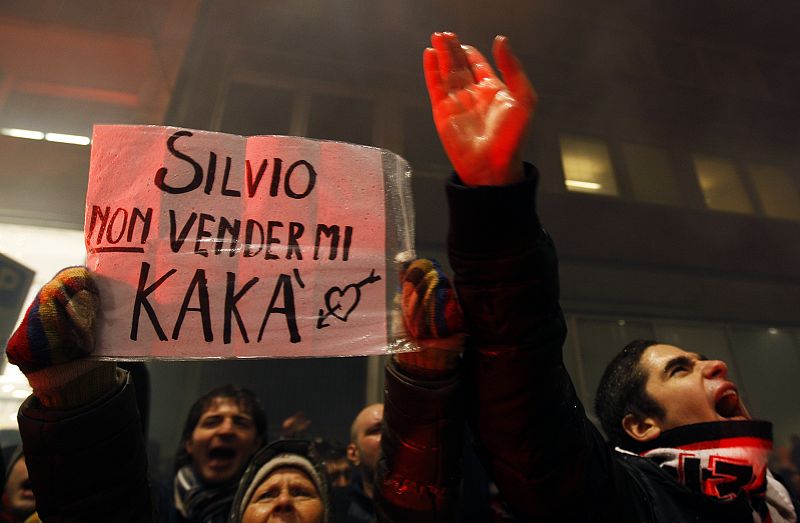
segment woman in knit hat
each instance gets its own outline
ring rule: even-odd
[[[297,440],[279,440],[267,446],[256,454],[242,477],[231,511],[229,523],[265,523],[269,522],[328,523],[330,510],[329,501],[330,494],[324,467],[312,442]]]
[[[0,502],[0,523],[39,523],[40,521],[36,512],[35,500],[32,490],[21,443],[12,453],[5,474],[5,485]]]

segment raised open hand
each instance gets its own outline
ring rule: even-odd
[[[469,186],[506,184],[522,180],[520,146],[537,102],[537,96],[519,62],[510,49],[507,37],[497,36],[494,41],[493,56],[502,76],[501,80],[483,55],[476,48],[461,45],[455,33],[436,33],[430,38],[434,48],[426,48],[422,57],[427,88],[430,96],[435,125],[447,155],[462,181]]]

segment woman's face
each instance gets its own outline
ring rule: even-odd
[[[312,480],[302,470],[291,467],[279,467],[266,477],[256,489],[243,515],[242,523],[319,523],[323,522],[324,508],[320,496]]]

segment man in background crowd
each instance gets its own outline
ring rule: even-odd
[[[188,523],[225,522],[241,476],[254,453],[265,443],[267,431],[267,417],[258,400],[252,391],[232,385],[226,385],[212,390],[197,400],[190,410],[185,423],[176,459],[176,474],[174,484],[174,503],[181,517]]]
[[[350,435],[350,443],[347,448],[347,457],[352,465],[352,469],[349,490],[350,503],[347,514],[348,522],[357,523],[373,521],[374,515],[373,501],[375,470],[380,453],[381,431],[384,407],[383,403],[374,403],[361,410],[355,418],[351,426]]]

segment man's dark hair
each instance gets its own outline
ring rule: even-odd
[[[624,448],[635,441],[623,430],[622,421],[627,414],[633,414],[642,417],[654,417],[659,418],[665,415],[664,410],[646,391],[647,374],[640,364],[642,354],[647,348],[660,343],[653,340],[637,339],[626,345],[607,366],[600,381],[595,398],[595,411],[610,442],[614,445]]]
[[[243,411],[252,416],[258,435],[264,445],[267,441],[267,432],[268,426],[267,415],[255,394],[249,389],[229,384],[211,390],[197,400],[190,409],[185,421],[175,460],[175,468],[176,472],[191,461],[191,457],[186,450],[185,445],[191,438],[193,432],[202,416],[217,399],[225,399],[234,403]]]

